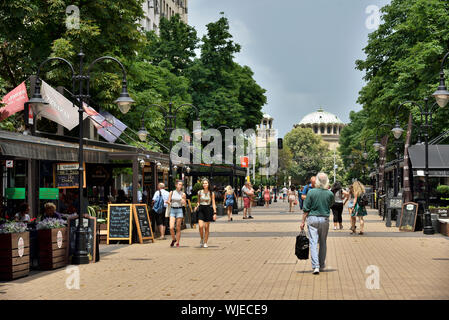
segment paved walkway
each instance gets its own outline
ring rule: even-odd
[[[257,207],[253,212],[254,220],[242,220],[242,214],[234,215],[234,221],[229,223],[222,217],[210,227],[212,231],[208,248],[200,248],[198,231],[191,229],[183,231],[180,248],[169,248],[169,240],[145,244],[101,246],[101,261],[95,264],[79,266],[80,278],[80,290],[66,288],[66,268],[51,271],[35,272],[30,276],[10,282],[0,282],[0,299],[196,299],[251,299],[346,299],[449,299],[449,238],[441,235],[426,236],[421,232],[409,233],[399,232],[397,228],[386,228],[380,217],[374,211],[370,211],[366,223],[366,232],[363,236],[349,234],[349,217],[345,208],[344,230],[330,230],[328,240],[327,270],[317,275],[312,275],[310,261],[298,261],[294,254],[295,237],[298,233],[300,216],[298,208],[296,213],[286,213],[287,204],[279,202],[268,208]],[[375,287],[375,281],[368,281],[375,276],[371,272],[379,270],[379,289],[367,289],[367,282]]]

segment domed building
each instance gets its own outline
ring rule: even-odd
[[[313,132],[318,135],[322,136],[323,140],[329,144],[329,150],[336,150],[339,145],[339,139],[341,131],[345,125],[337,116],[331,113],[325,111],[320,107],[317,112],[313,112],[305,116],[299,123],[294,125],[294,127],[312,128]]]

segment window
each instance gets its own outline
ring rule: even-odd
[[[333,128],[333,133],[336,134],[337,134],[337,128],[335,125]]]
[[[315,134],[318,134],[318,130],[317,126],[314,126],[314,130]]]
[[[327,134],[331,134],[331,128],[332,130],[331,126],[327,126]]]
[[[324,126],[320,126],[322,127],[320,128],[321,134],[324,134],[325,130]]]

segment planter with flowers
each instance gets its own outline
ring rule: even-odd
[[[47,218],[37,224],[39,249],[39,266],[41,270],[49,270],[59,268],[64,266],[67,264],[68,234],[65,220],[54,218]]]
[[[29,243],[29,233],[27,230],[27,224],[20,222],[6,222],[0,225],[0,280],[11,280],[29,275],[29,263],[30,259],[29,256],[30,252]]]

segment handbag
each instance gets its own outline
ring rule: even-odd
[[[296,237],[295,252],[295,254],[299,260],[307,260],[309,256],[309,239],[308,239],[304,230],[301,230],[300,234]]]
[[[167,205],[167,207],[165,213],[165,218],[168,218],[170,216],[171,206],[172,205]]]

